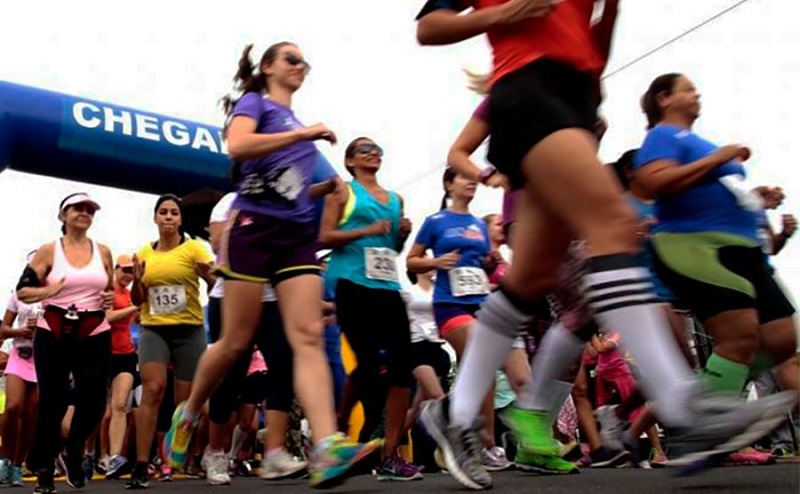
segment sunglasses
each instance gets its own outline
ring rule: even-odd
[[[294,67],[298,65],[303,65],[305,74],[309,74],[311,67],[307,61],[293,53],[284,53],[283,56],[283,60],[291,66]]]
[[[133,268],[132,266],[128,266],[124,267],[116,266],[125,274],[133,274]]]
[[[381,157],[382,157],[384,153],[382,148],[379,145],[372,143],[368,144],[362,144],[354,148],[353,154],[370,154],[374,153]]]

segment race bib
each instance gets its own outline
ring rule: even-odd
[[[148,290],[150,314],[155,315],[174,314],[179,313],[185,310],[187,306],[186,291],[184,286],[180,285],[162,286],[150,287]]]
[[[390,281],[397,282],[399,281],[396,262],[397,252],[388,248],[365,248],[365,263],[366,277],[371,280]]]
[[[751,187],[747,183],[744,178],[738,175],[728,175],[718,179],[720,183],[732,193],[736,199],[740,207],[748,211],[754,212],[758,212],[762,210],[764,206],[763,199],[757,194],[753,192]]]
[[[483,269],[472,267],[460,267],[452,269],[448,272],[450,284],[451,292],[453,296],[458,297],[477,295],[485,295],[489,293],[489,284],[487,276]]]

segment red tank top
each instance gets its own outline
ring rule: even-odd
[[[582,72],[590,73],[599,79],[605,63],[596,49],[592,35],[591,20],[594,7],[594,0],[564,0],[547,17],[529,19],[510,26],[503,26],[492,29],[487,33],[493,52],[493,73],[489,83],[492,84],[501,78],[541,58],[546,58],[563,62]],[[481,9],[505,3],[509,0],[473,0],[474,8]]]

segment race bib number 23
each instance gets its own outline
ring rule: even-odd
[[[397,270],[396,260],[397,252],[388,248],[365,248],[365,255],[366,277],[371,280],[390,281],[396,282],[399,280]]]

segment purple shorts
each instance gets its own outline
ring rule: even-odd
[[[216,271],[226,279],[264,283],[269,282],[274,286],[287,279],[306,274],[320,274],[321,270],[316,257],[318,246],[314,223],[291,222],[272,217],[236,210],[233,212],[223,239],[219,266]]]

